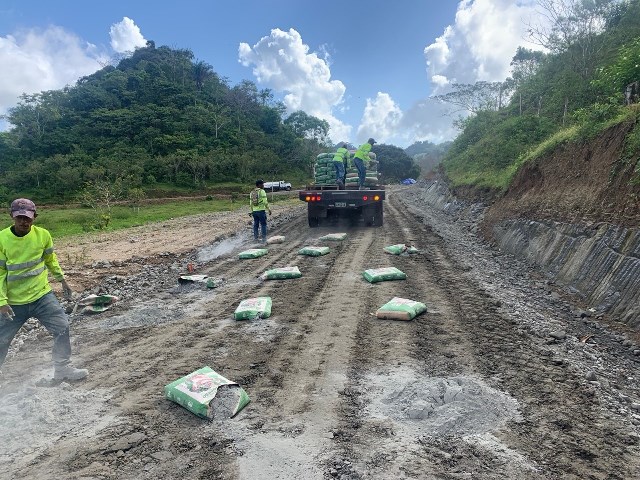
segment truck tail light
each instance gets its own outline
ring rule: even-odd
[[[378,195],[376,195],[373,197],[374,201],[378,201],[380,200],[380,196]]]
[[[310,201],[312,197],[308,195],[305,197],[305,201],[308,202]]]
[[[363,198],[363,201],[367,201],[368,200],[368,196],[364,195],[366,196],[361,197]]]

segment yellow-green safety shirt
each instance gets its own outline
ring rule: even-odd
[[[367,165],[368,167],[370,159],[368,154],[371,150],[372,146],[370,143],[366,142],[360,146],[354,154],[354,157],[363,160],[363,161],[366,167]]]
[[[266,192],[264,189],[256,188],[258,192],[258,205],[254,205],[250,198],[250,204],[252,212],[257,211],[264,211],[269,209],[269,206]]]
[[[339,162],[337,163],[348,161],[349,159],[349,151],[345,148],[343,147],[339,147],[335,153],[333,158],[333,162]]]
[[[0,306],[7,305],[24,305],[35,301],[51,291],[48,279],[48,272],[51,272],[55,279],[60,281],[64,279],[64,274],[58,262],[54,249],[52,238],[48,230],[36,226],[32,226],[29,233],[22,237],[15,236],[10,227],[0,230]]]

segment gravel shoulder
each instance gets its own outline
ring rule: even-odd
[[[636,373],[639,358],[633,336],[580,309],[577,303],[526,266],[478,241],[475,222],[429,209],[417,186],[391,189],[385,207],[385,226],[378,228],[338,225],[309,230],[303,206],[275,207],[271,233],[286,236],[286,243],[270,246],[268,255],[254,260],[238,260],[236,253],[251,246],[247,213],[212,214],[185,218],[80,242],[58,242],[57,249],[72,286],[80,293],[111,293],[122,298],[116,307],[100,315],[72,315],[75,358],[92,372],[85,382],[38,388],[34,383],[48,373],[50,337],[34,324],[17,341],[5,366],[0,399],[0,468],[11,478],[260,478],[377,479],[416,478],[541,479],[554,478],[639,478],[640,389]],[[253,401],[234,419],[205,421],[163,398],[162,386],[206,364],[244,387]],[[395,296],[426,302],[429,312],[410,322],[376,320],[374,310]],[[267,319],[237,322],[231,316],[241,299],[265,295],[273,299],[273,315]],[[369,284],[361,278],[363,269],[394,266],[407,273],[407,280]],[[299,248],[316,244],[323,233],[347,232],[345,241],[328,244],[332,253],[318,257],[300,257]],[[198,272],[220,279],[223,285],[214,289],[176,283],[190,262]],[[257,277],[268,268],[297,265],[304,274],[299,280],[261,281]],[[399,243],[415,244],[421,254],[392,257],[382,247]]]

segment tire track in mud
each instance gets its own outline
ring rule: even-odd
[[[464,270],[449,259],[442,239],[434,238],[440,259],[439,268],[433,269],[434,279],[444,291],[452,292],[449,297],[454,304],[460,326],[452,340],[466,344],[465,349],[474,361],[466,367],[517,399],[521,407],[522,421],[512,422],[496,436],[513,451],[520,452],[538,471],[520,472],[521,478],[631,478],[638,474],[634,448],[626,448],[637,442],[617,421],[611,421],[601,412],[599,404],[593,393],[583,387],[579,375],[562,361],[550,357],[550,352],[544,348],[542,339],[518,327],[517,322],[501,314],[495,301],[471,280],[465,277]],[[441,467],[450,469],[452,465],[450,457],[437,454],[445,444],[456,457],[462,456],[463,461],[453,463],[455,467],[478,472],[482,478],[506,478],[498,474],[481,473],[482,462],[487,462],[487,452],[474,446],[459,442],[451,443],[437,441],[423,441],[426,453],[435,451]],[[504,472],[506,467],[501,458],[494,458],[492,462],[496,472]],[[407,220],[414,218],[410,213],[405,213]]]
[[[181,294],[159,293],[156,299],[150,299],[182,313],[178,320],[160,325],[136,327],[123,330],[93,331],[92,339],[83,346],[83,351],[92,350],[92,355],[85,355],[92,372],[87,387],[103,384],[113,384],[112,371],[120,372],[119,379],[124,385],[113,397],[110,404],[119,410],[122,421],[113,429],[108,429],[89,445],[84,445],[70,464],[72,470],[79,471],[102,456],[101,449],[116,436],[139,430],[142,425],[153,431],[156,438],[181,437],[182,428],[202,429],[202,421],[162,400],[162,389],[165,383],[207,364],[252,391],[253,380],[265,375],[271,384],[277,385],[278,367],[265,369],[260,366],[270,365],[269,357],[278,350],[280,339],[290,334],[290,321],[286,319],[278,320],[278,311],[285,311],[286,300],[279,292],[287,282],[260,282],[255,278],[265,270],[277,266],[292,265],[299,262],[297,251],[308,236],[299,234],[307,219],[300,219],[290,223],[284,231],[299,235],[290,235],[286,244],[270,246],[269,255],[253,260],[238,260],[235,255],[215,261],[215,269],[205,264],[200,272],[216,276],[220,274],[229,280],[222,288],[209,291],[203,289]],[[269,294],[273,297],[275,314],[264,328],[260,328],[258,323],[236,322],[231,319],[234,309],[242,298]],[[213,464],[221,466],[217,473],[225,472],[225,476],[232,474],[235,455],[232,449],[216,450],[209,456],[208,438],[221,438],[231,446],[234,440],[221,431],[212,436],[213,427],[204,439],[186,444],[201,449],[196,458],[208,458]],[[309,293],[317,289],[325,279],[320,271],[309,283]],[[99,358],[109,358],[109,368],[103,370],[93,367]],[[154,443],[148,440],[146,448],[161,449],[160,440]],[[273,391],[269,388],[262,399],[268,404]],[[190,474],[201,475],[205,471],[195,465]],[[151,398],[158,409],[141,408],[147,404]],[[251,352],[251,359],[244,354],[249,344]],[[259,339],[254,341],[257,326]],[[124,475],[132,471],[125,467]]]
[[[328,256],[303,258],[300,268],[310,272],[315,281],[301,283],[297,292],[288,291],[289,309],[287,316],[293,327],[267,362],[271,369],[279,369],[280,375],[276,378],[267,376],[256,384],[258,395],[263,398],[268,392],[275,393],[274,402],[262,411],[254,411],[260,419],[260,431],[247,440],[252,447],[238,460],[241,478],[249,478],[252,472],[261,471],[266,478],[318,478],[322,476],[324,461],[331,449],[331,428],[335,423],[339,389],[344,388],[348,355],[353,340],[356,316],[353,312],[359,308],[356,295],[360,278],[356,267],[367,252],[371,236],[349,228],[347,240],[329,244],[332,251]]]
[[[390,195],[385,206],[385,229],[377,229],[376,239],[372,246],[367,268],[395,266],[407,274],[407,280],[373,284],[367,290],[367,310],[372,312],[395,296],[421,301],[428,305],[428,313],[410,322],[379,320],[370,315],[361,318],[350,365],[350,389],[344,391],[346,402],[342,410],[342,458],[348,458],[363,478],[402,478],[410,472],[418,476],[439,471],[437,461],[425,455],[417,437],[408,435],[401,425],[387,418],[375,418],[371,416],[369,391],[379,395],[379,382],[396,383],[400,387],[420,377],[447,377],[468,372],[475,359],[467,353],[472,349],[469,341],[463,336],[459,316],[460,312],[455,298],[437,280],[437,271],[452,268],[439,245],[442,241],[399,209]],[[417,255],[399,256],[386,254],[382,247],[403,242],[415,246],[423,252]],[[339,458],[332,463],[344,469]]]

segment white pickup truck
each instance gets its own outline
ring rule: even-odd
[[[264,187],[265,191],[278,191],[283,190],[290,191],[292,187],[290,183],[282,181],[275,181],[273,182],[266,182],[264,183]]]

